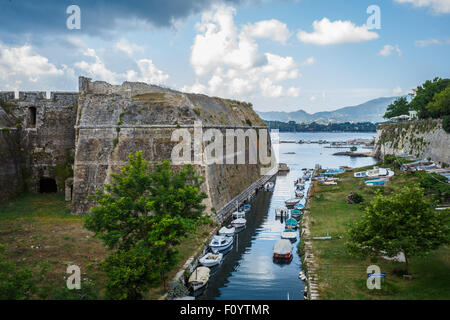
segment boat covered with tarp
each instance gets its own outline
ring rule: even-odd
[[[195,270],[191,275],[189,278],[188,282],[190,286],[194,291],[199,289],[205,286],[207,283],[209,279],[210,273],[210,269],[207,267],[202,266],[195,269]]]
[[[293,245],[292,244],[289,240],[283,239],[279,239],[275,244],[273,248],[273,258],[278,259],[290,259],[292,256]]]

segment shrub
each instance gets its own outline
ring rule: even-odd
[[[187,296],[189,295],[189,291],[188,290],[181,282],[177,281],[172,281],[169,286],[168,295],[169,298],[175,298]]]
[[[363,197],[359,194],[355,192],[351,192],[347,197],[347,203],[352,204],[356,204],[360,203],[364,201]]]

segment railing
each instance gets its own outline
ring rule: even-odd
[[[220,224],[227,219],[231,214],[233,212],[237,210],[239,205],[245,200],[249,199],[249,197],[253,195],[255,190],[264,186],[264,184],[272,178],[278,172],[276,166],[273,171],[268,174],[263,176],[254,182],[249,186],[245,189],[237,196],[230,201],[217,212],[217,220]]]

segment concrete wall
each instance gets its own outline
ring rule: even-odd
[[[427,120],[418,120],[399,123],[388,123],[380,124],[377,129],[377,134],[374,151],[374,156],[382,159],[387,154],[399,154],[406,153],[421,159],[430,159],[441,164],[450,164],[450,135],[443,130],[441,119],[429,119]]]

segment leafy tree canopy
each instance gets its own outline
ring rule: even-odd
[[[383,117],[387,119],[401,115],[408,115],[410,109],[409,104],[406,98],[407,97],[400,97],[393,101],[387,108],[386,112]]]
[[[204,179],[197,175],[192,165],[186,165],[178,170],[173,169],[169,161],[150,165],[142,156],[142,152],[129,155],[129,164],[123,167],[120,174],[112,174],[112,183],[104,186],[104,190],[98,190],[94,198],[98,205],[92,209],[85,222],[86,228],[94,232],[98,238],[102,239],[107,246],[115,252],[106,259],[103,265],[108,277],[107,287],[111,297],[122,299],[136,299],[141,297],[141,293],[151,286],[159,284],[159,279],[154,275],[160,275],[163,282],[165,273],[176,263],[176,246],[184,239],[189,232],[195,231],[197,222],[201,219],[204,209],[202,202],[207,195],[199,190]]]
[[[366,208],[364,213],[360,220],[354,223],[348,231],[349,240],[346,244],[351,252],[365,256],[379,253],[383,251],[385,255],[392,257],[401,252],[405,255],[407,270],[410,257],[424,255],[444,244],[449,243],[450,230],[448,223],[449,216],[447,212],[434,210],[432,203],[425,200],[423,189],[416,185],[404,187],[392,196],[384,196],[379,192]]]
[[[437,77],[432,80],[428,80],[420,86],[417,87],[415,91],[415,95],[410,104],[411,109],[418,111],[420,118],[424,119],[432,116],[429,111],[426,107],[430,102],[432,102],[436,94],[439,93],[445,89],[450,85],[450,79],[444,79]]]
[[[442,117],[446,115],[450,115],[450,85],[440,92],[435,94],[432,101],[428,103],[425,107],[428,113],[431,117],[436,118]]]

